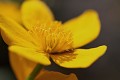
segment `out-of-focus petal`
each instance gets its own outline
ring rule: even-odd
[[[11,66],[14,72],[17,79],[18,80],[25,80],[28,75],[30,74],[34,67],[35,67],[36,63],[33,62],[22,57],[18,55],[13,53],[9,53],[9,57]]]
[[[23,3],[21,11],[22,11],[22,19],[24,24],[28,29],[34,26],[38,23],[40,23],[48,21],[52,21],[53,20],[53,16],[52,13],[45,3],[41,1],[35,0],[29,0],[31,1],[26,1]]]
[[[17,4],[13,3],[0,3],[0,14],[4,15],[5,16],[9,17],[20,23],[21,23],[21,16],[20,12],[19,7]]]
[[[36,80],[78,80],[75,74],[66,75],[59,72],[51,71],[43,70],[45,71],[43,71],[37,76]]]

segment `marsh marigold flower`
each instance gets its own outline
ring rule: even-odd
[[[23,23],[23,26],[8,18],[3,16],[0,16],[0,26],[1,34],[3,39],[9,46],[9,50],[11,54],[22,56],[22,57],[32,61],[46,66],[51,64],[50,60],[48,59],[52,58],[55,63],[62,67],[69,68],[84,68],[88,67],[101,56],[105,53],[107,47],[104,45],[95,48],[87,49],[82,49],[79,47],[83,46],[92,41],[99,35],[100,29],[100,24],[99,17],[96,11],[92,10],[88,10],[83,13],[82,15],[68,21],[64,23],[58,22],[60,21],[55,21],[51,11],[50,10],[42,1],[34,1],[30,0],[23,3],[21,10],[21,15]]]

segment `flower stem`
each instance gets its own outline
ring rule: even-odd
[[[37,64],[36,66],[31,73],[27,78],[26,80],[34,80],[37,75],[40,71],[41,69],[42,71],[43,65]]]

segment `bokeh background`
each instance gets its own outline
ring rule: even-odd
[[[52,64],[51,66],[47,67],[47,69],[55,71],[58,71],[67,74],[71,73],[75,73],[77,76],[79,80],[120,80],[120,33],[120,0],[44,0],[48,5],[51,9],[57,20],[64,22],[70,19],[79,15],[84,11],[88,9],[93,9],[97,10],[100,16],[102,27],[100,35],[96,40],[89,44],[83,47],[84,48],[86,48],[95,47],[99,45],[106,44],[108,47],[108,49],[105,55],[103,56],[98,60],[90,67],[86,69],[68,69],[62,68],[53,63]],[[15,76],[14,75],[9,64],[7,50],[7,46],[0,37],[0,80],[16,80]],[[16,2],[22,2],[22,0],[13,0]],[[9,0],[5,0],[3,1],[7,1]]]

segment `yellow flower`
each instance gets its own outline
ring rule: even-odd
[[[105,45],[97,47],[98,48],[84,49],[78,49],[78,47],[80,47],[90,42],[95,39],[98,35],[100,31],[100,23],[98,15],[96,11],[92,10],[85,11],[81,16],[78,16],[78,17],[68,21],[66,23],[62,24],[59,22],[54,21],[53,15],[46,5],[41,1],[34,1],[30,0],[32,1],[27,1],[23,3],[21,11],[22,15],[23,26],[8,18],[3,16],[0,16],[0,25],[1,33],[2,37],[4,40],[9,46],[9,50],[11,53],[12,54],[16,54],[34,62],[39,63],[43,65],[50,65],[51,63],[49,59],[52,58],[54,62],[60,66],[68,68],[84,68],[88,67],[101,56],[105,53],[107,47]]]

